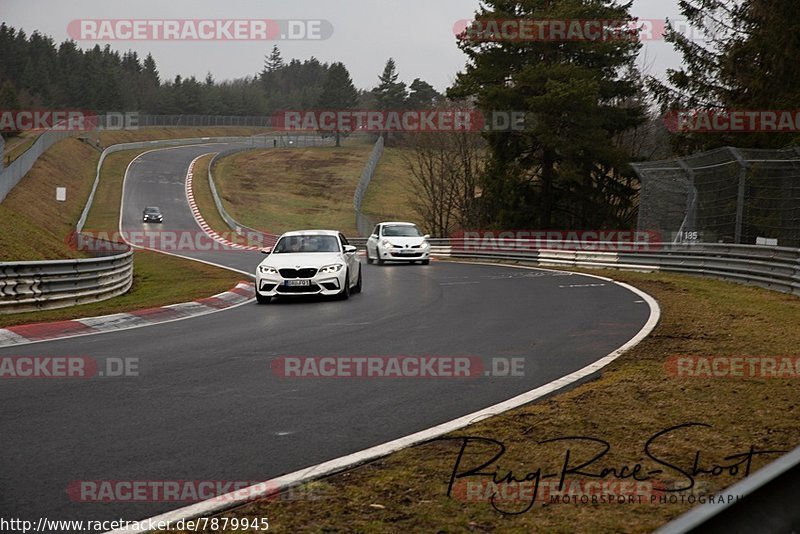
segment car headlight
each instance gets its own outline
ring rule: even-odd
[[[344,266],[345,265],[339,264],[332,264],[334,265],[329,265],[321,268],[318,273],[337,273],[337,272],[341,271]]]
[[[381,245],[388,248],[392,248],[394,246],[387,240],[383,240],[381,244],[383,244]]]
[[[259,271],[263,274],[278,274],[278,272],[276,268],[270,266],[266,266],[262,265],[263,266],[259,266]]]

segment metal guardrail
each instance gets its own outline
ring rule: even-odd
[[[546,266],[602,268],[674,272],[705,276],[753,285],[790,294],[800,295],[800,249],[767,246],[699,243],[689,244],[657,243],[607,243],[579,241],[560,242],[556,241],[544,243],[527,240],[496,239],[486,240],[453,239],[431,239],[432,255],[444,257],[522,261]]]
[[[210,161],[208,167],[208,179],[209,185],[214,202],[219,213],[222,218],[229,227],[239,235],[246,236],[248,244],[254,241],[260,246],[274,246],[278,236],[242,225],[231,216],[224,207],[222,200],[218,192],[213,176],[213,171],[219,159],[223,158],[242,151],[249,150],[249,148],[236,148],[217,153]]]
[[[8,262],[0,262],[0,314],[16,313],[59,308],[104,300],[123,294],[129,290],[133,281],[133,252],[129,247],[114,243],[107,247],[97,246],[92,248],[99,249],[106,248],[110,251],[126,248],[125,252],[94,258],[88,258],[42,261]],[[83,239],[92,239],[84,236]]]
[[[655,534],[673,534],[719,532],[730,533],[784,533],[797,532],[800,525],[800,509],[796,505],[800,489],[800,446],[718,494],[724,504],[716,503],[708,503],[694,508],[656,531]]]

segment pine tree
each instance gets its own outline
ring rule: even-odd
[[[661,105],[662,111],[704,109],[737,110],[794,110],[800,107],[800,40],[794,38],[800,31],[796,0],[680,0],[679,5],[683,16],[697,32],[697,38],[681,33],[681,29],[670,24],[664,37],[683,57],[682,67],[668,70],[666,83],[650,76],[647,84]],[[792,133],[718,134],[689,134],[672,136],[673,146],[680,152],[690,152],[728,145],[763,148],[778,148],[800,141],[797,135]]]
[[[382,73],[379,77],[379,85],[373,89],[379,110],[393,110],[402,109],[406,105],[407,92],[405,83],[397,81],[399,76],[396,70],[396,64],[393,58],[389,58]]]
[[[410,91],[407,100],[407,106],[411,109],[428,109],[434,107],[437,100],[442,96],[430,84],[416,77],[409,87]]]
[[[340,63],[333,63],[328,70],[318,102],[318,107],[322,110],[345,110],[354,108],[357,104],[358,100],[358,92],[355,87],[349,73],[344,64]],[[342,132],[338,130],[335,133],[336,146],[340,147],[340,137]]]
[[[636,55],[641,45],[629,35],[616,39],[483,41],[470,38],[465,32],[459,41],[459,48],[469,56],[466,70],[460,73],[447,96],[474,101],[490,120],[493,112],[525,112],[526,120],[523,128],[509,131],[490,131],[485,134],[491,157],[482,180],[481,210],[485,227],[514,228],[600,228],[619,224],[610,209],[617,203],[631,204],[635,193],[619,175],[633,175],[628,165],[630,155],[614,143],[614,136],[643,122],[643,108],[635,102],[642,89],[634,77]],[[621,29],[632,20],[628,4],[579,0],[529,0],[518,2],[503,0],[486,0],[475,19],[594,20],[621,21]]]

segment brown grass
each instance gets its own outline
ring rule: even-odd
[[[395,147],[390,147],[385,150],[362,203],[362,212],[369,216],[377,222],[382,221],[409,221],[424,227],[422,218],[412,207],[416,196],[412,176],[404,157],[410,155],[411,149]]]
[[[233,217],[244,225],[278,234],[289,230],[303,228],[332,228],[354,235],[353,193],[371,149],[370,145],[354,145],[336,148],[329,147],[254,150],[242,152],[220,160],[215,170],[214,178],[226,208]]]
[[[99,153],[87,145],[74,139],[67,139],[57,143],[41,157],[30,171],[0,204],[0,261],[16,261],[54,259],[77,257],[81,255],[67,247],[67,237],[72,232],[88,197],[99,158]],[[63,202],[56,201],[56,187],[67,187],[67,200]]]

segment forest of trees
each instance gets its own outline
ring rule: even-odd
[[[439,94],[426,82],[416,78],[409,88],[397,79],[395,63],[390,59],[387,63],[390,80],[378,79],[380,86],[373,90],[356,90],[343,63],[326,64],[315,59],[284,61],[276,45],[265,58],[264,64],[256,74],[231,81],[216,82],[210,73],[203,79],[176,77],[171,80],[162,80],[155,58],[149,54],[144,58],[131,51],[120,54],[109,46],[82,50],[73,40],[58,44],[51,38],[36,32],[28,35],[2,23],[0,27],[0,109],[35,108],[41,107],[82,109],[103,112],[137,111],[150,114],[259,115],[269,115],[280,109],[312,109],[332,103],[322,97],[330,73],[335,79],[328,83],[328,96],[333,92],[346,91],[348,84],[356,94],[351,107],[369,107],[388,94],[393,105],[406,106],[430,105]]]
[[[443,169],[435,172],[416,172],[432,191],[452,191],[453,216],[437,218],[483,228],[572,229],[629,228],[635,223],[639,182],[629,163],[690,153],[730,145],[746,148],[780,148],[800,142],[797,131],[778,133],[668,133],[662,117],[674,110],[800,110],[800,40],[793,38],[800,24],[795,16],[797,0],[680,0],[681,17],[703,32],[699,40],[668,27],[665,38],[682,55],[682,67],[668,70],[663,78],[644,75],[637,64],[642,45],[637,38],[566,40],[485,40],[460,37],[455,44],[468,56],[466,65],[444,97],[418,77],[409,86],[399,80],[396,62],[390,57],[371,90],[356,90],[344,63],[326,64],[314,58],[285,62],[275,46],[256,75],[217,83],[210,74],[202,82],[192,77],[161,80],[154,57],[114,51],[110,47],[82,50],[71,40],[57,45],[52,39],[0,25],[0,108],[47,106],[167,114],[265,115],[281,109],[394,109],[460,105],[477,107],[481,112],[523,111],[527,119],[523,130],[488,131],[471,138],[455,138],[434,143],[420,137],[392,135],[393,142],[405,142],[425,156],[416,158],[416,169]],[[484,0],[475,16],[477,21],[527,19],[620,21],[634,25],[630,2],[574,0]],[[439,234],[449,230],[450,222],[440,223]],[[448,158],[457,147],[462,157]]]

